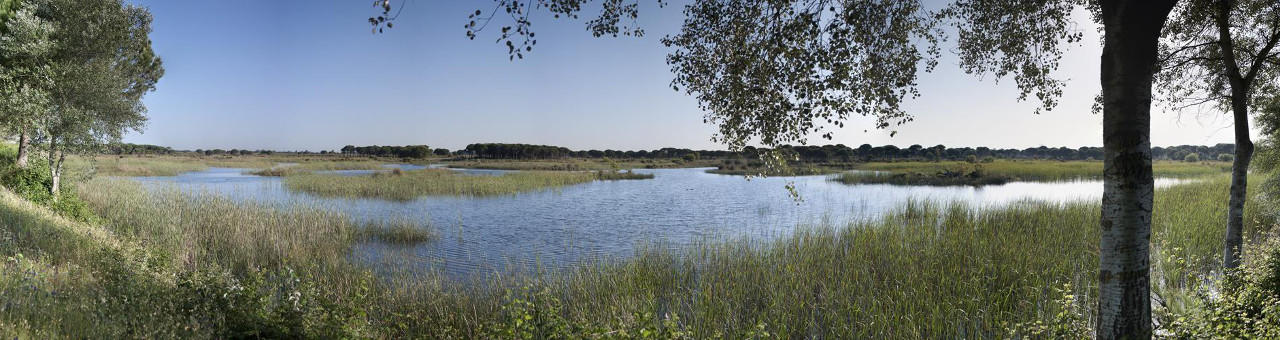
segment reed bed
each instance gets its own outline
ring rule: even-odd
[[[209,262],[234,268],[267,267],[307,264],[331,264],[343,261],[354,241],[358,225],[344,214],[306,205],[279,207],[236,201],[214,194],[185,192],[173,186],[149,190],[132,181],[115,179],[94,179],[78,187],[82,199],[104,220],[104,226],[117,234],[130,238],[145,240],[152,246],[170,254],[181,263],[196,269]]]
[[[390,220],[382,220],[368,223],[359,228],[356,233],[358,238],[362,240],[374,240],[389,244],[406,245],[411,245],[428,242],[440,238],[434,227],[429,224],[425,225],[405,219],[392,219]]]
[[[883,171],[898,173],[934,173],[942,171],[959,171],[979,168],[987,174],[1012,178],[1023,181],[1056,181],[1086,179],[1101,179],[1103,162],[1097,161],[1020,161],[999,160],[989,163],[943,162],[939,163],[929,162],[912,162],[866,163],[855,165],[856,170]],[[1189,178],[1230,172],[1230,162],[1153,162],[1153,171],[1157,177]]]
[[[448,167],[459,168],[504,170],[541,171],[602,171],[623,169],[713,167],[717,164],[718,160],[696,160],[691,162],[678,159],[629,159],[617,160],[572,158],[557,160],[512,160],[490,159],[476,159],[450,162]]]
[[[979,172],[959,173],[951,172],[929,173],[884,173],[862,172],[846,172],[829,178],[833,181],[851,185],[856,184],[922,185],[927,186],[956,186],[967,185],[972,186],[999,185],[1018,179],[1011,177]]]
[[[207,169],[209,165],[192,160],[173,158],[139,157],[98,157],[92,160],[80,158],[74,160],[68,165],[74,169],[95,168],[97,173],[109,176],[172,176],[187,172],[201,171]],[[82,173],[85,171],[76,171]]]
[[[626,177],[625,173],[614,175],[592,172],[526,171],[515,172],[497,176],[483,176],[467,175],[444,169],[425,169],[384,174],[378,173],[368,176],[347,176],[328,174],[307,174],[285,177],[285,184],[288,189],[328,197],[363,197],[407,201],[423,196],[434,195],[478,196],[506,195],[522,192],[539,190],[589,182],[601,179],[611,180]]]

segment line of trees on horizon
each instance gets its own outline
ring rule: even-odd
[[[389,146],[379,146],[375,145],[358,147],[353,145],[346,145],[340,150],[343,155],[359,155],[383,157],[418,158],[426,158],[433,154],[433,150],[426,145]]]
[[[854,148],[841,144],[818,146],[796,146],[784,145],[777,148],[789,159],[803,163],[841,163],[898,160],[925,160],[929,161],[946,160],[959,161],[971,156],[979,158],[1068,160],[1100,160],[1103,156],[1103,149],[1099,147],[1068,148],[1064,147],[1052,148],[1044,146],[1023,149],[978,147],[947,148],[944,144],[927,147],[917,144],[903,148],[893,145],[873,146],[867,143]],[[739,152],[720,150],[695,150],[683,148],[664,148],[653,150],[571,150],[565,147],[511,143],[473,143],[455,154],[488,159],[530,159],[589,158],[646,159],[685,158],[704,159],[739,158],[755,159],[772,149],[748,146]],[[1212,146],[1196,145],[1183,145],[1152,148],[1153,159],[1172,160],[1183,160],[1193,154],[1202,159],[1220,159],[1220,155],[1234,153],[1234,144],[1221,143]]]
[[[697,150],[670,147],[652,150],[577,150],[556,146],[513,143],[474,143],[461,150],[453,151],[443,148],[432,149],[425,145],[397,146],[345,146],[339,151],[300,151],[197,149],[194,153],[203,155],[304,154],[336,154],[362,156],[415,158],[426,158],[430,156],[457,156],[490,159],[517,159],[532,160],[570,158],[659,159],[731,159],[738,158],[755,159],[772,149],[748,146],[739,152],[720,150]],[[802,163],[837,163],[914,160],[925,161],[960,161],[972,156],[976,158],[1063,160],[1101,160],[1102,147],[1054,148],[1043,146],[1023,149],[978,147],[947,148],[944,144],[927,147],[917,144],[903,148],[893,145],[873,146],[865,143],[854,149],[843,144],[816,146],[796,146],[784,145],[778,148],[789,159]],[[1183,145],[1152,148],[1153,159],[1177,161],[1191,159],[1230,161],[1234,151],[1234,144],[1220,143],[1213,145]],[[187,152],[163,146],[144,144],[120,143],[108,147],[108,153],[118,155],[161,155]]]

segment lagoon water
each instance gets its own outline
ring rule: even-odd
[[[438,240],[414,246],[396,246],[374,243],[359,244],[353,256],[376,263],[410,266],[441,272],[456,277],[488,273],[513,267],[554,269],[580,261],[624,257],[646,244],[677,247],[700,241],[733,238],[769,239],[787,235],[798,228],[819,225],[844,225],[852,221],[873,219],[909,200],[931,200],[989,206],[1030,199],[1058,202],[1101,199],[1101,181],[1077,181],[1046,183],[1017,183],[980,187],[944,187],[840,184],[819,176],[753,178],[705,173],[705,169],[635,169],[639,173],[655,174],[651,180],[601,181],[507,196],[485,197],[430,196],[406,202],[376,199],[325,198],[285,190],[281,178],[243,174],[249,169],[212,168],[170,177],[135,177],[147,185],[175,185],[185,190],[203,191],[272,204],[314,204],[345,212],[355,219],[408,219],[432,224],[442,236]],[[467,175],[503,175],[501,170],[456,169]],[[357,176],[382,170],[334,171],[334,173]],[[793,199],[784,187],[793,182],[802,200]],[[1157,179],[1157,186],[1169,186],[1178,180]],[[420,169],[424,166],[387,165],[404,170]]]

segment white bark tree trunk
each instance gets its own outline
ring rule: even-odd
[[[1099,300],[1096,333],[1098,339],[1149,339],[1152,335],[1149,264],[1150,227],[1154,192],[1150,144],[1150,111],[1153,75],[1157,64],[1157,48],[1163,25],[1177,0],[1138,1],[1134,0],[1100,1],[1105,30],[1101,72],[1103,108],[1104,186],[1101,213]]]

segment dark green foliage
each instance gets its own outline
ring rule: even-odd
[[[1175,334],[1174,338],[1185,339],[1280,339],[1280,239],[1273,239],[1261,245],[1246,257],[1247,261],[1243,267],[1231,272],[1220,282],[1221,288],[1220,294],[1214,294],[1206,290],[1213,289],[1210,285],[1206,285],[1199,294],[1203,309],[1189,315],[1177,316],[1169,329]]]
[[[429,146],[423,145],[395,146],[376,146],[378,145],[358,147],[348,145],[341,149],[343,154],[352,154],[369,156],[384,157],[417,158],[426,158],[432,154],[432,150]]]
[[[1186,154],[1183,158],[1183,161],[1188,162],[1199,162],[1200,158],[1198,154],[1194,153],[1188,153],[1190,154]]]
[[[119,143],[110,145],[106,149],[106,153],[118,155],[124,155],[153,154],[158,155],[167,154],[171,154],[175,151],[169,147],[144,144]]]
[[[75,220],[86,221],[92,219],[93,214],[81,200],[74,194],[74,190],[69,186],[62,186],[60,197],[55,201],[50,192],[52,180],[48,165],[43,160],[33,159],[28,168],[22,169],[12,164],[12,158],[8,155],[0,155],[4,160],[0,162],[0,184],[31,202],[46,206],[61,215]]]

